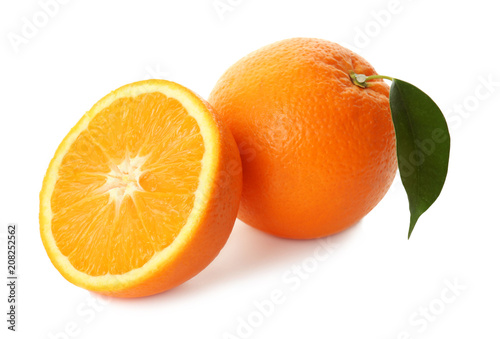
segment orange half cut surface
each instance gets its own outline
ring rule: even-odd
[[[241,191],[241,164],[237,147],[231,134],[216,118],[207,103],[185,87],[172,82],[161,80],[149,80],[129,84],[114,91],[95,104],[72,129],[59,146],[48,168],[40,195],[40,228],[42,241],[52,263],[66,279],[78,286],[103,294],[124,297],[136,297],[155,294],[179,285],[204,269],[217,255],[225,243],[232,229],[237,213]]]

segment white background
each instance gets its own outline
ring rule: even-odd
[[[73,0],[52,9],[51,17],[43,14],[44,0],[2,1],[0,8],[1,44],[0,81],[0,168],[1,282],[0,296],[1,338],[53,338],[341,338],[345,339],[462,338],[499,338],[500,277],[498,268],[500,230],[497,214],[499,207],[499,161],[500,49],[498,39],[498,11],[491,0],[459,1],[406,0],[306,1],[225,0],[173,1]],[[324,38],[350,47],[374,65],[378,72],[413,83],[429,94],[444,111],[450,126],[452,142],[449,176],[439,200],[420,220],[410,241],[406,239],[409,216],[406,195],[398,179],[384,199],[361,223],[342,233],[325,239],[326,243],[278,239],[255,230],[238,221],[225,249],[206,270],[180,287],[157,296],[134,300],[104,300],[67,282],[50,263],[41,242],[38,229],[38,195],[46,168],[60,141],[86,110],[108,92],[129,82],[155,77],[176,81],[207,97],[219,76],[230,65],[249,52],[274,41],[297,36]],[[7,309],[5,229],[8,222],[19,223],[19,296],[18,333],[7,332],[5,319]],[[282,303],[269,306],[270,295],[282,292]],[[35,32],[26,32],[27,21],[39,25]],[[22,39],[19,45],[11,43],[12,38]],[[217,12],[213,3],[226,8]],[[262,312],[255,303],[267,306]],[[449,285],[460,285],[450,291]]]

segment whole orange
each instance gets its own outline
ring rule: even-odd
[[[231,66],[218,81],[208,100],[233,133],[242,157],[243,171],[243,190],[238,216],[244,222],[256,228],[281,237],[304,239],[326,236],[343,230],[357,222],[376,206],[390,187],[397,169],[394,129],[391,118],[388,97],[390,88],[381,80],[364,89],[352,84],[349,72],[368,75],[376,74],[372,66],[360,56],[337,44],[325,40],[308,38],[293,38],[271,44],[251,53]]]

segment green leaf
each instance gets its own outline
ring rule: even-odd
[[[408,237],[409,239],[418,219],[434,202],[438,198],[447,176],[450,148],[450,137],[446,121],[440,109],[429,96],[416,87],[406,82],[397,79],[393,79],[389,97],[391,112],[396,134],[398,164],[402,181],[408,196],[410,213],[411,213]]]

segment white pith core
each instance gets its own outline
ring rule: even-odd
[[[129,195],[131,196],[136,191],[144,191],[139,182],[141,176],[143,172],[141,168],[147,159],[147,156],[140,157],[139,155],[132,158],[127,154],[122,162],[117,165],[110,166],[111,170],[106,175],[106,183],[101,188],[101,190],[109,193],[109,202],[115,202],[116,207],[119,208],[125,196]]]

